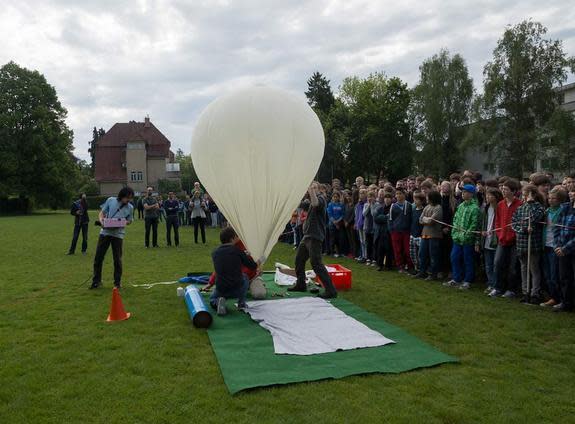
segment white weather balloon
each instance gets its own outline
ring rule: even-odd
[[[303,99],[285,91],[275,88],[257,86],[220,97],[207,106],[200,116],[193,133],[191,149],[194,167],[202,183],[251,253],[254,258],[267,258],[316,173],[324,153],[324,133],[318,117]]]

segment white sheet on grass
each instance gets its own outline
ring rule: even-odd
[[[280,286],[292,286],[297,282],[297,278],[288,274],[283,273],[280,269],[276,269],[274,279],[275,283]],[[307,270],[306,273],[306,279],[314,279],[316,276],[313,270]]]
[[[293,276],[286,274],[282,272],[278,269],[276,269],[274,280],[277,285],[284,286],[290,286],[294,285],[297,281],[297,278]]]
[[[275,354],[309,355],[361,348],[381,346],[394,342],[346,314],[321,298],[304,297],[295,299],[269,300],[248,302],[247,311],[255,322],[272,333]]]

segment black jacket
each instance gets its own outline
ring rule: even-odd
[[[241,266],[243,265],[251,269],[257,269],[257,264],[247,254],[236,246],[231,244],[222,244],[213,251],[212,258],[216,275],[216,286],[219,292],[223,295],[227,292],[235,290],[242,286],[243,282],[243,276]]]
[[[70,214],[74,216],[75,220],[75,225],[80,225],[85,224],[89,222],[88,208],[86,202],[82,202],[82,200],[78,200],[73,203],[70,210]],[[76,213],[80,210],[80,214]]]

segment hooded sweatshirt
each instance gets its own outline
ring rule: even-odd
[[[392,204],[389,215],[389,226],[390,232],[410,232],[411,227],[411,223],[412,205],[406,201],[404,201],[403,204],[397,202]]]

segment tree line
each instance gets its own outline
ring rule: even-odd
[[[489,152],[489,158],[500,173],[517,177],[533,171],[536,159],[542,155],[542,149],[553,152],[559,160],[556,166],[559,171],[573,171],[575,151],[575,117],[560,107],[561,95],[557,88],[567,80],[568,72],[575,72],[575,59],[566,54],[561,41],[546,38],[547,29],[539,23],[528,20],[505,29],[483,71],[484,78],[481,93],[476,92],[464,58],[444,49],[421,63],[418,83],[411,90],[399,77],[389,77],[383,73],[374,73],[364,78],[350,77],[344,79],[337,93],[333,92],[327,77],[316,71],[308,81],[307,98],[323,124],[326,142],[325,154],[317,178],[324,181],[336,177],[350,180],[357,175],[385,176],[394,180],[414,171],[427,175],[444,176],[461,168],[466,148]]]
[[[560,107],[561,95],[557,88],[567,80],[568,72],[575,72],[575,58],[567,55],[561,41],[547,38],[547,27],[530,20],[506,28],[483,71],[483,82],[480,92],[476,91],[463,56],[443,49],[424,61],[419,68],[419,82],[412,88],[399,78],[377,72],[363,78],[353,76],[345,78],[335,94],[327,77],[316,71],[309,79],[305,95],[323,125],[326,141],[325,154],[318,173],[318,179],[325,181],[335,177],[346,180],[362,175],[377,177],[383,175],[393,180],[415,172],[443,177],[462,167],[464,151],[470,147],[489,152],[493,163],[501,173],[518,177],[534,169],[534,162],[544,151],[557,153],[557,170],[572,171],[575,159],[575,117]],[[73,156],[73,132],[65,123],[67,112],[58,99],[56,91],[38,71],[32,71],[10,62],[0,69],[0,201],[14,196],[31,200],[38,206],[61,206],[80,191],[97,194],[98,187],[94,180],[94,147],[105,131],[94,127],[89,147],[91,164]],[[183,190],[197,180],[191,157],[178,150],[176,160],[180,165]]]

